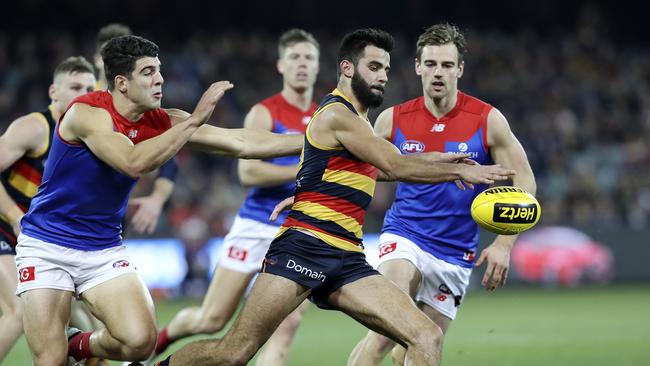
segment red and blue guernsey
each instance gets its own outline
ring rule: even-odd
[[[294,195],[295,181],[280,185],[269,187],[254,187],[250,189],[246,198],[239,212],[239,216],[268,224],[277,225],[281,224],[285,219],[287,215],[286,211],[279,215],[278,219],[273,223],[269,222],[269,217],[275,207],[281,200]],[[318,106],[314,103],[311,104],[308,110],[304,111],[288,103],[281,93],[279,93],[260,102],[260,104],[267,108],[271,115],[273,124],[272,128],[272,132],[282,134],[304,134],[308,123]],[[288,156],[266,160],[266,162],[282,166],[297,165],[299,162],[299,156]]]
[[[470,205],[473,200],[487,185],[475,185],[475,189],[462,191],[452,182],[430,185],[399,182],[397,188],[395,200],[385,216],[383,232],[396,234],[412,241],[425,251],[444,261],[467,268],[473,267],[478,241],[478,226],[470,216]],[[404,154],[433,152],[469,153],[472,159],[481,164],[491,164],[487,143],[487,117],[493,106],[459,91],[455,108],[439,119],[432,115],[425,105],[423,96],[394,107],[391,141]]]
[[[100,250],[121,245],[121,222],[124,216],[130,192],[136,180],[117,171],[94,155],[86,145],[62,140],[57,126],[42,181],[27,213],[21,221],[21,231],[31,237],[53,244],[85,251]],[[77,102],[107,110],[112,118],[114,130],[126,136],[135,144],[156,136],[171,128],[171,120],[166,112],[159,108],[147,112],[135,123],[129,121],[118,113],[114,107],[112,95],[106,91],[95,91],[75,99],[68,108]]]

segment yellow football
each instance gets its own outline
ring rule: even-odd
[[[541,207],[535,197],[524,190],[511,186],[498,186],[486,190],[480,193],[473,201],[471,207],[471,216],[479,225],[487,230],[498,234],[507,235],[512,235],[521,233],[533,227],[539,220],[541,213]]]

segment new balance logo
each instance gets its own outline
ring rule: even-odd
[[[439,123],[434,123],[430,131],[431,132],[443,132],[445,128],[445,124]]]

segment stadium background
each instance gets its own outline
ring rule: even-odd
[[[422,1],[329,3],[312,1],[268,2],[109,1],[97,2],[28,0],[4,5],[0,17],[0,132],[14,118],[47,105],[47,92],[54,66],[69,55],[93,56],[95,32],[108,22],[123,22],[160,45],[165,80],[163,105],[191,110],[207,83],[226,78],[236,85],[219,105],[211,121],[221,126],[238,127],[252,104],[280,90],[281,80],[275,69],[277,34],[291,27],[301,27],[313,32],[321,44],[321,69],[315,93],[316,100],[333,88],[335,81],[335,52],[342,34],[363,25],[386,28],[397,38],[384,107],[421,95],[420,81],[412,70],[415,39],[425,26],[445,19],[467,29],[469,48],[461,89],[496,106],[504,113],[527,152],[536,175],[543,215],[539,227],[559,225],[579,228],[613,253],[613,273],[582,289],[583,280],[570,282],[570,289],[560,289],[557,278],[548,278],[541,284],[529,284],[513,272],[509,288],[487,296],[475,283],[448,337],[444,358],[446,364],[517,365],[647,365],[650,336],[650,269],[646,259],[650,254],[650,52],[644,40],[645,21],[643,12],[627,1],[600,3],[550,1],[533,4],[514,2],[443,3]],[[213,237],[224,236],[246,192],[236,180],[236,161],[183,151],[179,156],[180,173],[176,188],[154,236],[160,238],[178,238],[184,245],[189,272],[181,288],[155,293],[168,298],[157,303],[163,325],[176,309],[202,293],[210,266],[200,249]],[[291,365],[341,365],[364,329],[339,315],[312,309],[298,336]],[[379,184],[365,230],[376,233],[392,197],[392,184]],[[4,363],[22,366],[30,361],[23,340]],[[135,194],[147,192],[152,179],[145,179]],[[472,278],[479,279],[481,269]]]

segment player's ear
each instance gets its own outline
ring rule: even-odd
[[[276,66],[279,73],[282,74],[284,73],[284,64],[282,58],[279,58],[277,61]]]
[[[54,83],[50,85],[48,89],[48,95],[51,101],[55,101],[56,97],[56,86]]]
[[[415,69],[416,75],[421,76],[422,72],[421,71],[421,65],[420,61],[416,58],[415,59]]]
[[[341,74],[348,78],[352,78],[352,77],[354,73],[354,66],[352,62],[348,60],[342,60],[339,66],[341,71]]]
[[[461,78],[463,74],[464,70],[464,61],[461,61],[458,68],[457,74],[457,78]]]
[[[120,75],[116,75],[114,79],[115,90],[119,91],[125,94],[128,88],[128,79],[124,76]]]

